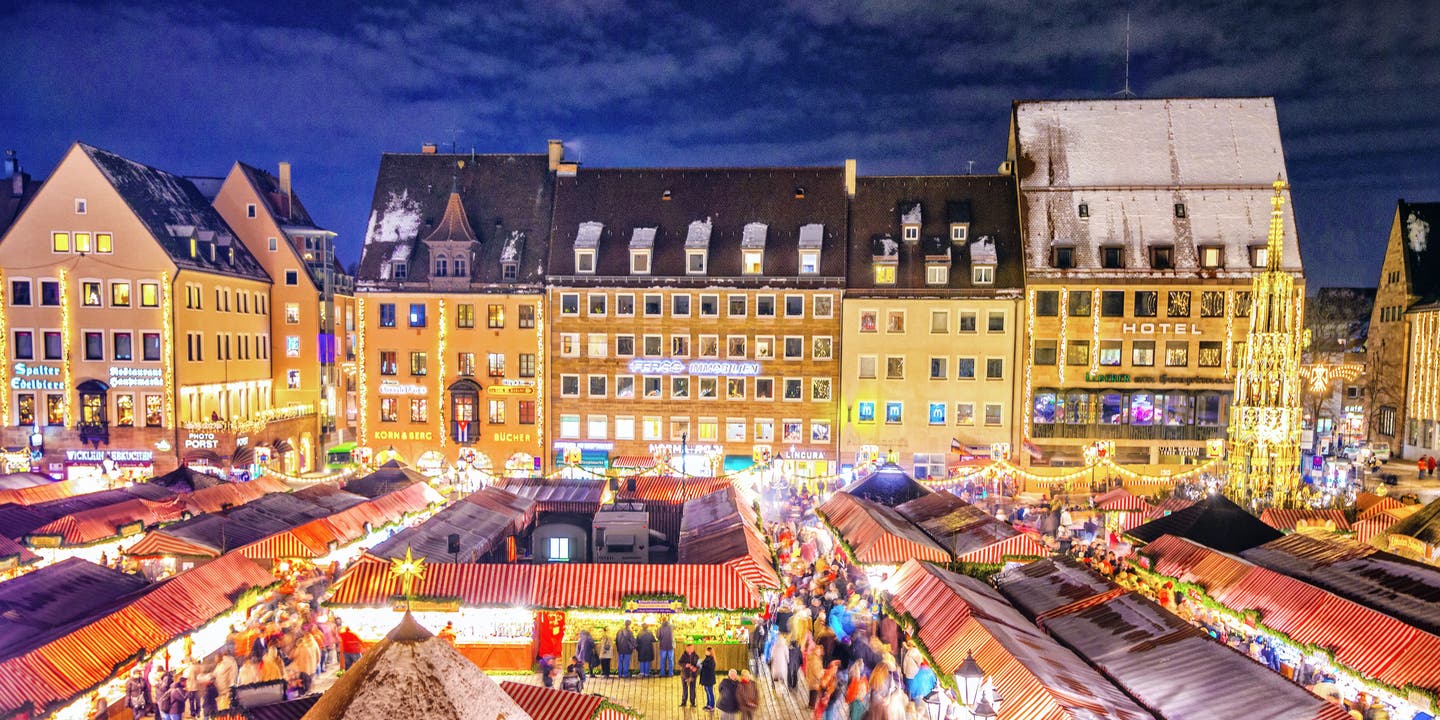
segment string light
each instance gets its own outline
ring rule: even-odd
[[[6,424],[10,415],[10,393],[6,390],[9,386],[9,363],[8,336],[9,334],[7,308],[5,303],[7,294],[0,290],[0,416]],[[0,270],[0,289],[6,288],[4,271]]]
[[[1099,372],[1100,342],[1100,321],[1099,302],[1101,291],[1100,287],[1094,287],[1091,292],[1092,337],[1091,342],[1089,372],[1095,374]]]
[[[1026,441],[1031,440],[1031,426],[1033,411],[1033,392],[1032,379],[1034,363],[1035,329],[1035,304],[1036,290],[1032,288],[1028,291],[1027,314],[1027,360],[1025,364],[1024,393],[1024,404],[1021,409],[1022,421],[1022,439]]]
[[[1060,343],[1056,366],[1057,368],[1058,384],[1063,387],[1065,383],[1065,370],[1068,359],[1068,338],[1067,334],[1068,318],[1068,300],[1069,292],[1068,288],[1060,288],[1060,305],[1059,309],[1060,317],[1059,339]]]
[[[68,428],[74,426],[70,391],[74,387],[72,362],[73,332],[71,327],[70,310],[69,271],[63,268],[59,270],[62,345],[63,349],[63,383],[66,391],[62,394],[62,403],[63,425]]]
[[[355,300],[357,318],[356,351],[359,413],[358,420],[358,429],[359,447],[368,447],[368,383],[366,337],[368,330],[368,325],[366,321],[366,298],[358,295]]]
[[[437,346],[438,354],[437,366],[438,371],[436,380],[437,386],[437,415],[439,422],[439,442],[442,449],[446,447],[448,438],[446,428],[444,407],[445,361],[448,328],[447,319],[447,304],[442,297],[438,302],[438,311],[439,329]]]
[[[164,428],[173,429],[175,425],[176,402],[175,393],[175,355],[173,309],[173,291],[168,276],[168,271],[161,273],[162,329],[162,341],[164,346],[162,351],[165,395],[165,404],[162,410]]]
[[[1226,333],[1224,353],[1224,374],[1226,379],[1232,379],[1234,372],[1234,360],[1233,356],[1234,338],[1233,322],[1235,305],[1234,297],[1236,292],[1226,292]]]
[[[537,392],[535,406],[535,423],[538,455],[546,456],[545,422],[544,411],[546,406],[545,383],[546,372],[545,361],[545,319],[544,315],[545,299],[543,295],[538,302],[534,304],[537,351],[537,355],[535,379]]]

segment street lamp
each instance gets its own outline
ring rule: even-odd
[[[955,671],[953,676],[961,704],[975,720],[992,720],[997,717],[1004,700],[986,676],[985,672],[973,658],[973,654],[967,651],[966,659]]]

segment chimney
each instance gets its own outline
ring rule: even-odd
[[[280,191],[285,196],[285,207],[284,209],[287,220],[291,218],[291,209],[293,202],[291,164],[288,162],[281,161],[278,168]]]
[[[548,150],[549,170],[553,172],[557,171],[564,157],[564,152],[563,141],[558,139],[552,139],[548,141]]]
[[[431,155],[437,154],[438,150],[437,143],[426,143],[422,144],[421,154]]]
[[[844,180],[847,197],[854,198],[856,193],[856,159],[846,159],[844,166]]]
[[[9,178],[13,177],[19,174],[19,165],[15,150],[8,148],[5,152],[4,171],[4,177]]]

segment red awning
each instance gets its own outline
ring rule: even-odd
[[[608,710],[601,710],[605,700],[603,696],[573,692],[510,681],[502,681],[499,686],[534,720],[609,720]],[[616,717],[625,717],[617,713]]]
[[[1108,512],[1130,512],[1147,513],[1153,509],[1152,505],[1143,499],[1131,493],[1123,487],[1119,487],[1094,498],[1093,501],[1097,509]]]
[[[1338,531],[1349,531],[1351,527],[1342,510],[1334,508],[1312,509],[1288,509],[1266,508],[1260,516],[1261,521],[1279,530],[1287,532],[1295,531],[1301,523],[1321,524],[1332,523]]]
[[[819,507],[816,511],[848,545],[856,562],[864,564],[884,564],[899,565],[912,558],[947,563],[951,555],[921,530],[894,511],[840,491]]]

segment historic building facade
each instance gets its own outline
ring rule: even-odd
[[[554,172],[562,157],[557,140],[546,154],[461,155],[436,153],[431,145],[421,154],[387,154],[382,157],[368,230],[357,276],[357,434],[360,445],[379,453],[391,453],[426,470],[461,461],[476,467],[530,469],[545,448],[545,313],[543,282]]]
[[[550,316],[546,370],[550,404],[546,412],[551,466],[565,462],[566,451],[579,451],[581,462],[598,468],[610,464],[650,465],[658,455],[693,474],[711,475],[748,466],[757,454],[781,459],[802,476],[834,473],[837,461],[841,312],[845,273],[847,196],[855,189],[843,168],[585,169],[563,164],[557,177],[547,284]]]
[[[1368,439],[1388,442],[1397,457],[1412,458],[1440,451],[1436,433],[1440,422],[1433,407],[1435,366],[1428,332],[1436,302],[1440,300],[1440,253],[1430,247],[1432,226],[1440,222],[1440,203],[1412,203],[1399,200],[1387,243],[1366,342],[1367,368],[1365,408],[1369,421]]]
[[[841,340],[841,457],[849,463],[897,452],[899,462],[918,477],[943,477],[957,464],[990,462],[992,456],[1009,457],[1019,446],[1018,353],[1023,302],[1024,271],[1013,179],[1007,176],[860,177],[850,208],[850,243]]]
[[[1025,363],[1020,381],[1025,405],[1021,434],[1032,441],[1042,462],[1081,463],[1087,444],[1112,441],[1120,462],[1174,463],[1201,460],[1222,450],[1235,370],[1249,324],[1251,278],[1267,266],[1266,241],[1273,182],[1286,173],[1273,99],[1256,98],[1016,102],[1014,106],[1007,169],[1017,177],[1026,259]],[[1298,278],[1302,274],[1298,243],[1286,243],[1280,267]],[[1288,188],[1284,193],[1284,234],[1296,238]]]

